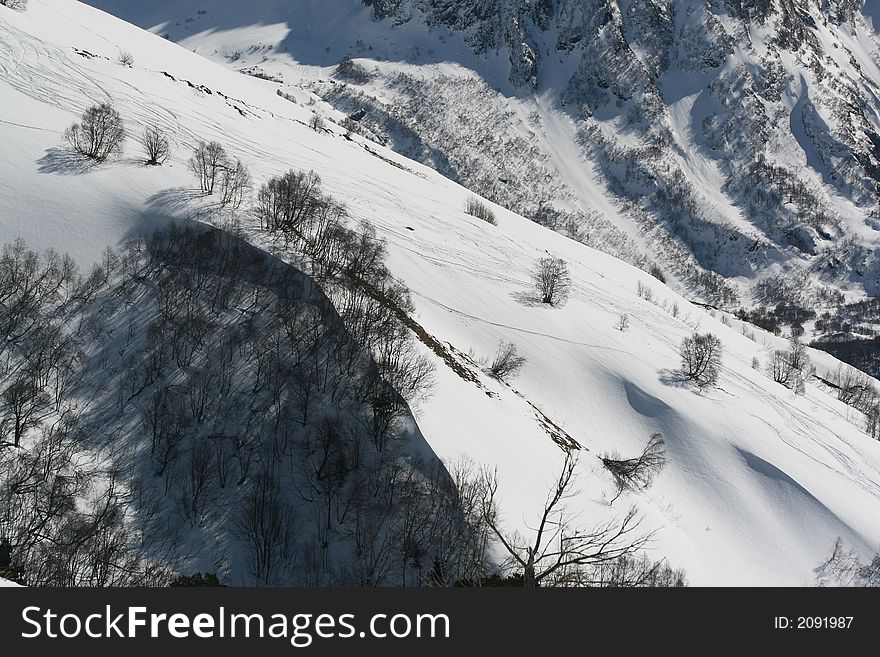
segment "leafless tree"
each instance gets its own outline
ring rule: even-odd
[[[147,126],[141,136],[140,141],[146,152],[147,158],[147,164],[153,166],[158,166],[164,163],[170,153],[170,146],[166,134],[157,126]]]
[[[23,377],[10,384],[0,396],[0,437],[11,430],[11,444],[15,447],[19,447],[21,439],[28,430],[39,425],[43,413],[48,410],[50,403],[50,398],[43,390],[36,386],[30,377]]]
[[[854,368],[844,364],[840,364],[836,372],[830,378],[832,383],[836,388],[838,399],[843,402],[855,408],[867,413],[877,404],[878,392],[870,376]]]
[[[539,261],[533,273],[533,277],[540,301],[545,304],[556,305],[565,301],[570,291],[571,281],[568,267],[565,261],[556,257],[545,257]]]
[[[637,556],[626,554],[617,559],[603,562],[595,566],[590,572],[590,579],[584,582],[590,586],[611,587],[621,588],[625,587],[674,588],[687,586],[687,579],[683,570],[672,568],[665,559],[653,561],[646,555]]]
[[[508,555],[508,567],[522,571],[524,587],[581,585],[588,578],[590,569],[601,563],[611,561],[636,552],[650,540],[651,534],[637,534],[640,521],[634,508],[630,509],[621,520],[606,523],[593,528],[584,528],[576,525],[576,516],[568,507],[567,502],[578,493],[574,488],[577,454],[569,449],[566,453],[562,468],[546,499],[537,527],[533,528],[531,539],[505,531],[500,524],[496,503],[498,483],[496,472],[484,471],[484,493],[481,503],[482,517]]]
[[[472,196],[466,201],[465,208],[466,213],[493,225],[497,224],[496,216],[490,207],[483,201],[476,197]]]
[[[204,516],[208,496],[215,482],[215,452],[207,441],[198,441],[190,446],[182,467],[178,474],[181,504],[183,515],[193,526],[198,526]]]
[[[615,325],[615,328],[620,331],[625,332],[629,327],[629,316],[626,314],[620,314],[618,321]]]
[[[285,499],[278,481],[270,475],[262,475],[257,477],[251,492],[244,500],[236,521],[237,532],[248,548],[250,573],[258,584],[264,586],[276,585],[281,582],[295,548],[294,543],[295,519],[292,509]]]
[[[192,156],[189,161],[189,167],[198,180],[201,191],[206,194],[213,194],[216,184],[221,181],[223,173],[229,166],[229,158],[221,144],[217,142],[208,142],[200,141],[196,146]]]
[[[303,234],[305,224],[325,201],[321,188],[321,179],[316,173],[290,171],[282,176],[271,179],[262,186],[257,196],[257,213],[262,227],[270,231],[282,230]]]
[[[717,382],[718,375],[721,362],[722,350],[721,341],[714,335],[710,333],[703,334],[696,333],[683,340],[680,350],[683,374],[702,388],[713,385]]]
[[[118,55],[118,62],[124,66],[131,67],[134,65],[134,58],[131,52],[127,51],[120,51]]]
[[[619,454],[613,453],[602,457],[602,461],[606,468],[612,472],[618,483],[618,492],[611,504],[617,499],[627,486],[635,490],[643,490],[649,487],[666,463],[666,455],[665,444],[660,433],[655,433],[650,438],[643,451],[638,457],[626,459],[621,458]]]
[[[814,370],[805,346],[796,337],[789,340],[789,348],[785,350],[775,350],[768,364],[768,372],[775,382],[780,383],[799,394],[803,394],[806,380],[812,375]]]
[[[847,550],[842,539],[838,536],[828,560],[815,569],[817,582],[819,586],[848,587],[880,587],[880,551],[868,562],[864,562],[854,550]]]
[[[64,133],[65,138],[70,145],[77,153],[100,162],[105,160],[112,155],[121,153],[123,144],[126,134],[123,121],[117,110],[110,103],[102,103],[86,110],[82,116],[81,121],[70,126]]]
[[[0,0],[0,5],[5,6],[12,9],[19,10],[25,10],[27,6],[27,0]]]
[[[869,436],[876,440],[880,440],[880,404],[875,404],[866,411],[866,420],[865,429]]]
[[[516,345],[511,342],[502,342],[499,347],[492,362],[489,366],[488,371],[491,376],[500,380],[505,381],[516,376],[526,363],[526,358],[519,355]]]
[[[221,174],[221,201],[222,205],[238,209],[251,189],[251,177],[248,169],[239,159],[233,164],[231,163],[224,167]]]

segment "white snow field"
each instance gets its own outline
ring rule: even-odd
[[[545,32],[525,24],[523,36],[539,64],[535,89],[511,86],[511,47],[518,45],[517,36],[497,47],[483,25],[460,25],[457,32],[419,8],[443,3],[384,3],[392,17],[379,21],[360,0],[253,1],[245,8],[234,0],[154,0],[87,0],[91,3],[235,71],[268,77],[300,100],[318,95],[342,110],[366,112],[365,123],[401,152],[455,176],[505,205],[534,218],[544,205],[575,215],[581,241],[646,269],[656,262],[678,290],[733,307],[694,274],[701,268],[720,273],[745,304],[760,282],[770,279],[787,280],[803,298],[832,289],[852,300],[875,294],[880,278],[875,271],[877,202],[874,195],[855,192],[870,176],[843,172],[855,161],[836,150],[844,133],[871,152],[869,133],[880,129],[880,53],[875,2],[863,2],[846,21],[828,18],[837,4],[813,1],[798,4],[816,49],[779,49],[776,39],[796,26],[734,18],[733,4],[682,0],[674,3],[594,2],[590,0],[561,0],[550,13],[556,21]],[[626,47],[596,64],[598,77],[655,97],[647,119],[628,118],[629,94],[597,102],[585,117],[568,95],[583,52],[558,48],[568,29],[580,29],[584,14],[606,12],[620,17]],[[790,202],[775,207],[769,218],[752,207],[753,192],[773,189],[730,172],[753,164],[755,153],[788,172],[786,178],[800,182],[815,196],[796,210]],[[684,203],[649,218],[631,205],[646,205],[673,172],[682,177],[672,188],[687,187],[699,209],[675,236],[665,225]],[[520,28],[506,24],[531,4],[518,0],[498,0],[500,30]],[[337,62],[350,55],[364,75],[360,78],[339,74]],[[671,19],[666,36],[662,26],[642,23],[654,12]],[[646,58],[670,60],[656,79]],[[472,2],[462,1],[457,15],[481,15]],[[638,152],[651,146],[663,153],[655,160]],[[340,113],[320,101],[314,108],[329,115]],[[752,74],[777,90],[771,93],[753,82]],[[811,213],[823,214],[812,226],[802,218]],[[644,157],[649,171],[637,172]],[[668,52],[658,45],[670,37]],[[855,243],[859,254],[848,264]],[[608,142],[599,148],[596,134]]]
[[[420,429],[436,453],[449,461],[463,455],[499,471],[502,516],[509,527],[532,527],[563,454],[547,430],[550,421],[583,446],[577,494],[571,501],[585,525],[602,523],[636,505],[644,517],[642,528],[657,531],[649,553],[685,570],[694,585],[812,585],[837,536],[866,556],[880,544],[880,443],[863,433],[864,417],[812,382],[801,397],[769,379],[764,367],[773,349],[784,347],[784,341],[757,330],[750,340],[735,319],[725,324],[639,270],[497,207],[497,227],[472,218],[461,210],[471,193],[427,168],[358,137],[346,140],[342,129],[330,123],[323,134],[309,129],[310,109],[275,95],[278,84],[234,73],[168,41],[73,0],[31,0],[25,14],[0,8],[0,226],[3,243],[22,236],[32,248],[69,250],[84,267],[137,231],[146,231],[170,219],[211,221],[212,216],[191,192],[195,182],[184,164],[196,139],[218,140],[250,167],[257,183],[290,169],[315,169],[332,195],[345,202],[353,218],[371,221],[388,245],[390,271],[412,289],[418,321],[428,333],[454,348],[463,365],[477,371],[479,384],[465,380],[438,358],[434,394],[415,409]],[[91,104],[112,99],[125,120],[130,134],[124,157],[87,169],[65,152],[61,132]],[[612,451],[634,457],[654,432],[661,432],[669,449],[669,464],[645,493],[626,493],[610,507],[617,485],[598,457]],[[695,330],[714,332],[725,345],[719,385],[702,393],[678,380],[678,345]],[[567,260],[573,279],[572,297],[560,308],[534,303],[530,273],[537,259],[550,253]],[[529,362],[510,388],[481,373],[465,354],[490,358],[500,341],[513,341]],[[147,122],[157,122],[173,136],[173,158],[163,167],[145,167],[134,138]],[[838,366],[829,355],[811,352],[820,376]],[[244,212],[240,219],[255,244],[267,242]],[[639,281],[653,290],[654,303],[636,296]],[[120,49],[133,53],[132,68],[117,63]],[[623,333],[614,327],[623,312],[629,316],[630,328]]]

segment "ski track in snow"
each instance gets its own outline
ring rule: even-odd
[[[479,390],[437,361],[437,388],[417,413],[419,427],[436,453],[450,460],[465,452],[478,463],[499,466],[502,515],[509,524],[524,530],[560,460],[560,451],[535,419],[535,407],[591,451],[581,460],[582,492],[573,502],[580,517],[599,524],[630,503],[638,502],[648,529],[659,529],[651,556],[665,556],[698,584],[808,584],[839,534],[865,554],[880,540],[880,448],[848,417],[861,418],[819,387],[808,385],[806,397],[798,397],[751,366],[751,358],[785,346],[783,340],[760,332],[763,346],[743,336],[642,272],[499,208],[497,227],[465,215],[462,206],[471,193],[426,168],[368,142],[345,140],[337,126],[320,135],[307,128],[311,110],[275,96],[277,86],[226,70],[175,45],[69,0],[31,0],[28,14],[0,14],[0,140],[11,145],[0,165],[0,175],[19,196],[14,200],[0,197],[0,225],[5,235],[22,235],[36,248],[70,249],[85,267],[104,249],[160,221],[189,217],[211,221],[205,198],[188,199],[193,183],[186,167],[189,147],[199,139],[215,139],[250,166],[257,182],[290,169],[315,169],[328,192],[345,203],[353,219],[370,221],[387,244],[391,273],[413,291],[417,319],[431,335],[460,352],[490,357],[500,341],[514,341],[528,362],[511,390],[484,376]],[[62,146],[60,134],[90,104],[113,99],[129,127],[129,152],[143,124],[156,123],[168,131],[175,147],[168,165],[146,168],[125,160],[107,163],[78,176],[40,172],[38,163],[48,150]],[[595,457],[606,452],[636,453],[653,432],[663,432],[671,460],[652,488],[643,494],[626,493],[612,509],[606,503],[616,484]],[[678,346],[694,330],[716,332],[725,346],[719,389],[700,393],[665,376],[679,365]],[[566,304],[552,309],[530,302],[533,262],[549,253],[564,258],[571,268],[572,294]],[[576,179],[585,166],[577,149],[560,153],[557,165]],[[570,140],[572,127],[561,117],[544,125],[547,141]],[[715,164],[701,156],[687,163],[708,183],[718,178]],[[683,155],[700,146],[684,125],[676,127]],[[274,249],[270,239],[245,222],[245,235],[266,250]],[[120,48],[134,52],[134,69],[114,62]],[[656,304],[636,297],[639,281],[654,290]],[[827,355],[811,353],[825,372],[837,364]],[[613,326],[624,312],[632,324],[624,334]],[[409,169],[394,168],[366,150],[365,146]],[[312,2],[315,21],[333,7]],[[679,107],[684,122],[694,109],[689,100]],[[210,94],[189,87],[186,81],[212,89]],[[677,318],[663,304],[679,304]],[[97,55],[82,57],[73,48]]]

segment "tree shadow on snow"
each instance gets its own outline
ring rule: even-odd
[[[522,292],[513,292],[509,295],[518,303],[527,307],[541,307],[546,306],[539,299],[535,297],[534,293]]]
[[[211,209],[197,202],[204,200],[206,196],[199,190],[181,187],[164,189],[149,197],[146,202],[151,211],[172,216],[185,216],[189,218],[197,218],[202,212]]]
[[[47,174],[70,175],[82,175],[87,173],[96,168],[98,164],[95,160],[66,149],[58,148],[51,148],[37,161],[39,173]]]
[[[686,388],[690,386],[690,381],[681,371],[677,370],[664,369],[659,371],[659,381],[664,385],[672,387]]]

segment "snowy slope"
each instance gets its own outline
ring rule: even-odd
[[[307,128],[311,110],[277,96],[275,84],[231,72],[167,41],[72,0],[31,0],[27,14],[0,11],[0,178],[8,185],[0,198],[0,224],[5,239],[23,236],[32,247],[68,250],[84,265],[98,258],[103,248],[170,219],[213,219],[202,204],[189,201],[193,181],[184,164],[195,138],[216,139],[248,164],[258,181],[291,168],[316,170],[333,196],[344,200],[353,216],[371,221],[388,244],[390,271],[413,290],[417,321],[431,334],[463,355],[491,356],[500,340],[514,341],[529,361],[511,389],[479,373],[479,388],[439,360],[434,394],[416,410],[420,430],[436,453],[449,460],[464,454],[479,463],[498,467],[503,517],[511,527],[531,525],[562,456],[536,409],[584,447],[576,505],[584,522],[598,523],[636,504],[645,516],[644,528],[659,530],[650,554],[684,568],[693,584],[806,585],[838,536],[867,555],[880,540],[880,444],[864,435],[860,415],[811,383],[801,397],[772,382],[762,371],[770,353],[783,342],[759,331],[755,341],[744,336],[734,320],[730,328],[637,269],[500,208],[496,228],[461,212],[470,192],[429,169],[358,137],[349,142],[335,125],[321,135]],[[90,103],[113,98],[134,135],[145,121],[159,121],[174,137],[172,162],[161,168],[143,168],[132,139],[124,158],[86,171],[74,169],[62,150],[61,133]],[[634,456],[653,432],[662,432],[670,451],[670,463],[647,494],[626,494],[609,509],[616,485],[597,457],[611,450]],[[724,365],[718,388],[700,394],[676,381],[678,344],[695,329],[716,333],[725,344]],[[534,261],[550,252],[562,257],[571,265],[573,296],[562,308],[541,307],[530,300],[530,274]],[[814,354],[820,375],[837,367],[831,356]],[[246,215],[241,217],[246,232],[258,245],[266,241]],[[635,295],[639,281],[655,290],[655,304]],[[120,48],[134,54],[133,69],[115,62]],[[624,334],[613,327],[621,313],[628,313],[632,327]],[[750,367],[757,355],[761,370]]]
[[[552,3],[500,0],[488,12],[480,2],[432,0],[374,3],[351,0],[300,0],[294,3],[254,2],[245,11],[233,0],[138,3],[132,0],[94,0],[90,2],[235,70],[270,77],[290,93],[315,92],[345,114],[366,110],[362,124],[397,149],[509,208],[646,270],[657,263],[678,291],[726,307],[786,304],[836,313],[844,301],[877,293],[880,270],[875,254],[880,121],[878,48],[875,3],[856,0],[760,3],[650,0],[562,0]],[[348,55],[363,69],[358,76],[340,76],[335,64]]]

